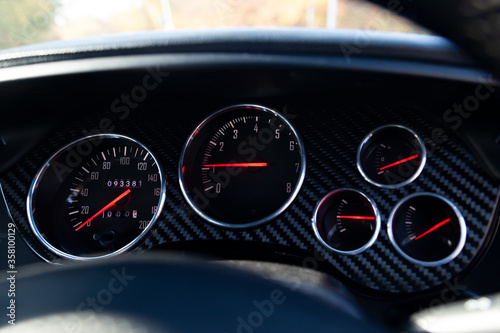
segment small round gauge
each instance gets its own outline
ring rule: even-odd
[[[378,210],[374,202],[367,196],[359,191],[351,189],[340,189],[330,193],[321,200],[316,207],[313,219],[313,228],[316,235],[322,244],[333,251],[344,254],[357,254],[363,251],[372,245],[375,241],[379,233],[381,224]]]
[[[205,119],[193,132],[186,143],[180,159],[179,174],[181,189],[190,206],[202,217],[213,224],[230,228],[240,228],[251,227],[265,222],[275,217],[288,207],[299,191],[305,177],[305,157],[303,145],[296,131],[286,119],[274,111],[264,107],[255,105],[236,105],[219,111]]]
[[[138,142],[125,136],[112,134],[102,134],[87,137],[73,142],[56,152],[37,173],[30,189],[27,200],[27,208],[30,226],[37,237],[49,250],[61,257],[78,260],[102,258],[120,253],[130,248],[148,233],[162,210],[165,201],[166,181],[163,171],[154,155],[148,149]]]
[[[397,188],[408,184],[417,178],[422,171],[426,161],[426,151],[424,143],[417,134],[408,128],[400,125],[387,125],[377,128],[365,137],[359,147],[357,154],[357,166],[362,176],[369,182],[377,186],[387,188]]]
[[[388,235],[395,248],[400,254],[411,262],[425,266],[436,266],[445,264],[451,261],[461,252],[466,240],[466,225],[462,215],[455,205],[448,200],[438,195],[431,193],[415,193],[405,198],[398,203],[390,214],[388,225]]]

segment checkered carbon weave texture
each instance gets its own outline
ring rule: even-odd
[[[323,102],[312,103],[303,101],[287,103],[286,108],[288,117],[303,139],[307,156],[307,168],[305,181],[299,194],[286,211],[270,222],[252,229],[235,231],[213,226],[202,219],[188,206],[180,190],[177,171],[179,157],[185,140],[197,124],[217,108],[202,109],[195,103],[177,103],[139,107],[123,120],[109,111],[90,113],[78,121],[67,123],[41,142],[0,178],[8,207],[20,233],[30,246],[43,257],[51,261],[58,260],[34,236],[29,226],[26,214],[26,197],[35,173],[56,150],[73,140],[83,137],[83,131],[95,129],[102,117],[109,117],[115,126],[114,133],[127,135],[143,143],[155,153],[163,165],[168,181],[166,203],[154,233],[138,246],[137,251],[147,250],[161,244],[204,240],[209,242],[234,241],[258,244],[278,245],[282,248],[298,249],[311,254],[317,251],[340,274],[365,287],[384,292],[401,293],[421,291],[436,286],[458,274],[469,265],[483,243],[488,230],[499,187],[477,163],[473,155],[459,138],[447,129],[445,142],[433,142],[433,131],[445,127],[428,114],[402,105],[371,105],[361,101],[352,103]],[[465,248],[454,261],[438,267],[424,267],[411,263],[399,255],[390,243],[386,230],[388,215],[397,202],[411,193],[425,191],[442,195],[457,205],[466,220],[468,231]],[[312,230],[311,219],[317,202],[328,193],[337,188],[351,188],[360,190],[372,198],[380,210],[382,222],[381,232],[375,244],[361,254],[349,256],[329,252],[320,245]],[[356,168],[356,151],[361,140],[372,130],[386,124],[402,124],[412,129],[425,140],[428,151],[427,163],[421,175],[411,184],[396,190],[382,189],[367,183]],[[283,111],[284,104],[265,105]]]

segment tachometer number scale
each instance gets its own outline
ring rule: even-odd
[[[263,107],[244,105],[222,110],[208,118],[195,130],[187,143],[182,156],[180,166],[181,187],[186,198],[192,207],[207,221],[226,227],[247,227],[259,224],[269,220],[285,209],[291,202],[300,188],[304,177],[305,163],[302,144],[293,128],[283,117],[272,111]]]

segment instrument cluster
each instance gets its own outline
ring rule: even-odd
[[[27,211],[33,232],[47,249],[63,257],[80,260],[101,258],[120,253],[130,248],[144,237],[154,225],[164,205],[166,192],[166,180],[158,158],[144,145],[133,139],[122,135],[105,134],[86,137],[71,143],[54,154],[36,174],[27,199]],[[306,175],[306,157],[304,144],[292,124],[277,112],[263,106],[244,104],[222,109],[209,116],[194,129],[183,148],[179,164],[179,184],[185,198],[194,211],[209,223],[222,227],[240,229],[254,227],[272,220],[286,209],[297,196]],[[387,222],[387,230],[391,241],[397,251],[406,259],[420,265],[435,266],[447,263],[459,254],[465,243],[467,229],[465,220],[455,205],[447,199],[432,193],[414,193],[400,201],[394,208]],[[312,227],[321,244],[330,250],[343,255],[355,255],[367,249],[376,241],[381,228],[381,218],[375,201],[358,189],[335,189],[318,203],[314,213]],[[402,125],[386,125],[373,130],[360,143],[357,154],[357,166],[364,179],[377,187],[398,188],[413,182],[423,170],[427,158],[425,145],[416,132]],[[77,162],[75,151],[84,158]]]
[[[48,141],[38,150],[48,152],[43,159],[37,155],[28,156],[28,169],[8,175],[1,180],[7,203],[23,237],[42,258],[53,263],[61,258],[76,260],[96,260],[131,251],[142,251],[165,245],[196,240],[214,242],[221,241],[258,246],[266,244],[286,254],[288,248],[319,258],[324,270],[333,269],[362,287],[389,292],[409,292],[427,289],[463,271],[472,261],[486,238],[498,189],[485,181],[469,153],[451,140],[437,147],[428,141],[428,131],[436,127],[418,119],[414,112],[397,110],[398,115],[360,111],[337,111],[333,119],[327,108],[321,108],[299,119],[291,118],[273,108],[255,104],[238,104],[218,109],[207,110],[200,123],[179,115],[162,123],[160,113],[151,112],[159,121],[153,124],[145,118],[131,118],[118,133],[104,133],[81,137],[74,136],[78,131],[62,129],[58,138],[68,137],[73,140]],[[467,206],[469,196],[458,195],[456,183],[468,191],[478,179],[484,200]],[[23,197],[22,187],[16,184],[28,184],[23,207],[18,199]],[[452,163],[467,166],[454,172]],[[361,114],[367,117],[360,125]],[[481,207],[479,213],[470,207]]]

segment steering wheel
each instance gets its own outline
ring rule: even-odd
[[[389,10],[406,17],[455,42],[477,60],[480,65],[500,76],[500,3],[486,0],[454,0],[426,1],[400,0],[369,0]]]
[[[383,331],[370,323],[360,320],[357,312],[343,290],[328,278],[321,277],[323,282],[310,284],[297,280],[293,284],[265,278],[260,274],[251,273],[220,264],[212,264],[199,260],[172,257],[143,255],[139,257],[129,256],[104,262],[73,264],[63,267],[37,265],[25,269],[24,276],[15,282],[15,304],[6,304],[17,309],[16,326],[3,327],[6,331],[15,330],[58,332],[126,332],[231,331],[250,333],[260,331],[326,332]],[[427,1],[372,0],[382,6],[407,17],[454,41],[465,49],[483,66],[500,75],[500,6],[498,2],[483,0],[455,0]],[[11,281],[2,281],[2,290],[7,290]]]

